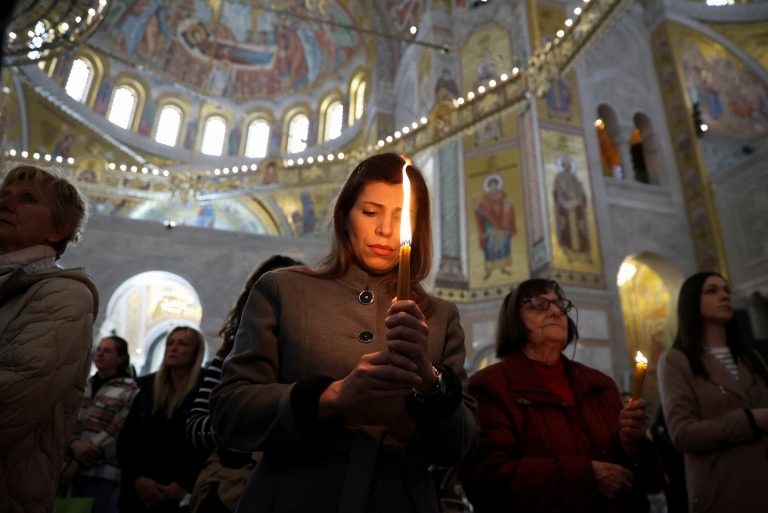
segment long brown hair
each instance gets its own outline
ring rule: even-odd
[[[321,261],[318,269],[307,273],[323,278],[334,279],[344,275],[354,260],[354,252],[349,239],[348,228],[350,213],[364,187],[371,183],[382,182],[389,184],[402,184],[402,168],[405,162],[397,153],[384,153],[369,157],[356,166],[342,188],[335,203],[333,217],[333,235],[330,254]],[[410,164],[406,170],[411,187],[412,200],[416,208],[413,225],[411,261],[411,287],[415,301],[426,311],[430,305],[427,295],[420,284],[430,273],[432,261],[432,241],[429,191],[421,170]],[[383,281],[394,296],[396,287],[397,273],[393,273]]]
[[[163,409],[169,420],[182,405],[189,394],[195,389],[201,370],[201,366],[205,350],[205,344],[203,334],[192,327],[184,326],[179,326],[171,330],[166,338],[166,343],[175,332],[185,330],[191,335],[196,347],[195,359],[179,390],[174,388],[171,376],[164,359],[154,379],[153,413]]]
[[[723,276],[716,272],[699,272],[688,277],[683,284],[679,293],[677,309],[678,329],[672,346],[678,349],[686,355],[693,374],[708,378],[708,374],[702,362],[702,355],[705,349],[704,344],[704,321],[701,311],[701,298],[706,280],[713,275],[727,281]],[[758,375],[768,384],[768,372],[762,360],[744,339],[734,318],[725,324],[726,337],[729,349],[733,357],[737,361],[741,359],[754,373]]]
[[[253,271],[247,280],[243,290],[235,303],[228,313],[224,323],[219,333],[222,338],[222,344],[217,353],[217,357],[224,359],[229,354],[233,346],[236,334],[244,308],[251,290],[260,277],[267,272],[275,269],[299,265],[303,265],[303,263],[290,257],[278,254],[272,256]]]

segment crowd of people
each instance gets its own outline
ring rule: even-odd
[[[220,332],[221,346],[213,360],[204,365],[205,339],[199,330],[182,324],[168,333],[159,370],[138,378],[131,370],[128,342],[114,333],[90,348],[99,295],[83,269],[61,269],[57,260],[83,234],[88,204],[74,185],[58,174],[29,165],[11,169],[0,186],[0,513],[51,512],[58,494],[91,498],[92,513],[268,512],[437,513],[447,505],[436,474],[450,468],[450,485],[466,492],[465,500],[452,502],[454,511],[628,513],[650,512],[649,495],[669,492],[669,511],[766,513],[768,500],[768,367],[735,328],[728,280],[714,272],[697,273],[685,281],[679,294],[677,337],[659,361],[660,412],[652,430],[644,399],[624,399],[612,378],[563,354],[579,338],[573,304],[557,281],[534,277],[514,286],[499,309],[495,348],[498,361],[468,377],[465,367],[465,341],[457,306],[430,294],[423,285],[433,260],[429,191],[421,171],[393,153],[368,157],[351,172],[334,205],[330,254],[315,268],[278,254],[259,265],[247,279]],[[415,220],[407,297],[398,297],[399,231],[403,200],[403,168],[411,185],[410,218]],[[666,471],[669,458],[679,458],[681,473]]]

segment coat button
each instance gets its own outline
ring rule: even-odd
[[[374,335],[372,332],[368,331],[363,331],[359,333],[358,337],[357,337],[359,342],[364,343],[369,343],[374,339]]]
[[[371,304],[374,300],[374,294],[371,290],[367,289],[363,290],[365,291],[360,292],[359,297],[359,302],[364,305],[366,305]]]

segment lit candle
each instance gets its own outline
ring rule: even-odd
[[[402,168],[403,198],[403,204],[401,213],[400,234],[399,266],[397,292],[397,300],[403,300],[410,299],[410,263],[412,235],[410,215],[410,185],[406,170],[408,166],[412,164],[409,158],[405,155],[401,155],[405,162]]]
[[[639,351],[637,351],[635,359],[635,373],[633,387],[631,397],[632,400],[639,398],[641,394],[644,380],[648,365],[648,359]]]

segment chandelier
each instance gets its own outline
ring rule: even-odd
[[[21,65],[49,59],[77,46],[90,37],[102,21],[107,10],[108,0],[18,0],[10,17],[3,45],[3,66]]]

